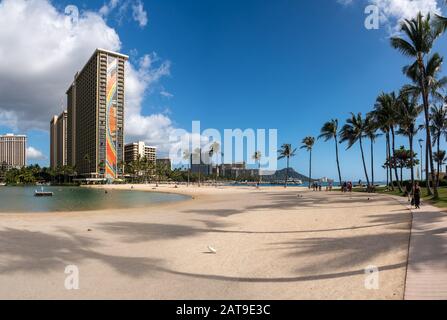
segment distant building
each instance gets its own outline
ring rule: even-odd
[[[142,158],[146,157],[149,162],[156,163],[156,147],[148,146],[146,146],[144,142],[137,142],[133,143],[130,143],[125,145],[124,154],[124,158],[126,163],[128,164],[132,162],[137,160],[140,156]]]
[[[259,170],[257,169],[247,169],[245,161],[240,163],[228,164],[222,164],[218,166],[219,170],[219,175],[226,178],[231,179],[236,179],[242,177],[251,177],[258,176],[259,174]]]
[[[63,111],[59,116],[53,116],[53,117],[50,123],[50,166],[54,169],[58,167],[66,166],[68,164],[67,159],[67,133],[68,115],[67,111]]]
[[[197,154],[192,154],[190,157],[190,164],[191,172],[195,174],[208,175],[212,175],[213,173],[213,167],[210,163],[208,155],[205,154],[205,155],[201,152]]]
[[[128,56],[102,49],[97,49],[82,70],[76,74],[73,82],[67,91],[67,111],[68,115],[67,132],[67,164],[77,167],[77,173],[85,178],[105,178],[109,180],[114,180],[123,174],[124,150],[124,121],[125,63],[128,59]]]
[[[13,168],[20,168],[26,165],[26,152],[27,136],[23,135],[5,134],[7,135],[0,135],[0,165],[4,166],[8,169]]]
[[[167,158],[160,158],[158,159],[157,160],[157,165],[164,166],[169,169],[172,169],[172,166],[171,159]]]

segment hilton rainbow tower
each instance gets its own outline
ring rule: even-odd
[[[125,69],[125,63],[128,59],[128,56],[102,49],[97,49],[82,70],[76,74],[73,82],[67,91],[67,111],[68,115],[67,132],[67,164],[76,168],[77,174],[85,178],[102,178],[111,181],[123,176],[124,152]]]

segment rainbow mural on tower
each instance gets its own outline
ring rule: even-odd
[[[105,173],[105,179],[113,180],[117,178],[117,150],[116,146],[117,140],[117,69],[118,63],[117,58],[108,55],[107,68],[106,105],[106,150]]]

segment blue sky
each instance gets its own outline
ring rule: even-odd
[[[105,18],[108,26],[116,31],[121,41],[121,51],[130,55],[135,62],[145,54],[155,52],[161,61],[170,61],[170,72],[145,91],[142,111],[142,115],[164,114],[171,120],[173,126],[190,130],[192,120],[200,120],[203,128],[215,128],[221,130],[228,128],[277,128],[279,135],[279,143],[292,143],[295,147],[307,135],[318,136],[322,123],[336,117],[343,123],[351,111],[367,113],[373,107],[376,96],[382,91],[398,90],[406,81],[400,70],[409,61],[389,46],[387,25],[382,25],[379,30],[367,30],[364,26],[366,2],[359,0],[347,5],[328,0],[309,1],[287,0],[224,0],[154,0],[143,2],[149,21],[144,27],[133,21],[131,12],[121,15],[116,11]],[[334,143],[318,141],[314,150],[314,177],[336,177]],[[348,179],[364,179],[358,146],[346,152],[343,145],[341,149],[342,175]],[[49,147],[48,132],[38,129],[28,131],[30,144],[47,156]],[[70,1],[51,2],[61,13],[67,4],[75,4],[82,10],[98,11],[105,1]],[[385,172],[379,168],[384,160],[384,142],[380,138],[376,148],[376,179],[385,179]],[[299,150],[297,157],[292,160],[291,165],[301,173],[307,173],[308,157],[304,150]],[[447,52],[446,37],[439,41],[438,51],[443,55]],[[0,132],[16,131],[2,123]],[[406,140],[399,138],[396,145],[407,144]],[[39,159],[39,164],[46,165],[49,159]],[[173,97],[163,96],[160,92],[169,92]]]

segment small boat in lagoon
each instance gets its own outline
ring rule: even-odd
[[[50,197],[54,195],[54,193],[52,192],[45,192],[42,186],[41,191],[35,190],[34,196],[37,197]]]

